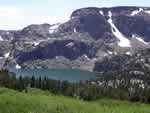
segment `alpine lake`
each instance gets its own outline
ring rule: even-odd
[[[14,72],[16,75],[16,77],[23,76],[21,77],[26,77],[26,76],[30,77],[35,76],[37,78],[41,76],[42,78],[45,77],[56,80],[61,80],[59,81],[67,80],[67,81],[75,83],[78,82],[82,81],[83,82],[90,79],[94,77],[96,77],[96,72],[92,72],[80,70],[72,69],[9,69],[9,72]]]

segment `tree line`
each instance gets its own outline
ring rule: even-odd
[[[47,77],[41,77],[43,76],[37,77],[33,76],[29,77],[21,77],[23,76],[16,77],[15,73],[12,73],[7,70],[1,70],[0,73],[0,87],[4,87],[14,89],[20,91],[24,91],[28,94],[28,88],[38,88],[42,90],[46,90],[52,92],[50,93],[61,95],[74,97],[74,98],[82,100],[87,100],[89,101],[98,99],[103,98],[109,98],[125,100],[136,101],[140,101],[146,103],[150,103],[150,88],[146,86],[147,82],[145,83],[145,88],[139,86],[141,85],[137,82],[134,83],[134,79],[133,79],[131,81],[131,74],[135,79],[135,75],[132,73],[128,74],[130,73],[125,71],[104,73],[98,73],[97,78],[93,80],[89,80],[85,82],[73,83],[71,83],[67,81],[62,81],[50,79]],[[115,76],[118,75],[120,76]]]

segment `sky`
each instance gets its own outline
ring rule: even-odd
[[[150,0],[0,0],[0,29],[3,30],[16,30],[21,29],[31,24],[41,24],[46,23],[53,24],[67,21],[72,12],[77,9],[87,7],[105,7],[124,6],[141,6],[150,7]]]

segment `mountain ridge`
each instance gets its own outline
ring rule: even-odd
[[[126,7],[120,6],[122,7],[102,8],[91,7],[78,9],[73,12],[70,17],[70,20],[64,23],[51,25],[49,24],[32,25],[28,26],[21,30],[13,31],[0,32],[0,68],[53,68],[53,66],[56,68],[61,68],[82,69],[86,70],[93,71],[95,63],[105,57],[110,57],[121,54],[133,55],[139,51],[145,49],[150,48],[149,40],[150,34],[150,20],[149,22],[150,14],[150,8],[146,7]]]

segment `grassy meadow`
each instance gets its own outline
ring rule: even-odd
[[[54,95],[50,93],[47,91],[42,91],[38,89],[28,89],[28,91],[26,92],[17,92],[17,91],[5,88],[0,88],[0,113],[150,113],[150,105],[146,104],[136,103],[131,103],[126,101],[122,101],[109,99],[102,99],[95,101],[90,102],[79,100],[74,99],[70,97],[67,97],[59,95]]]

